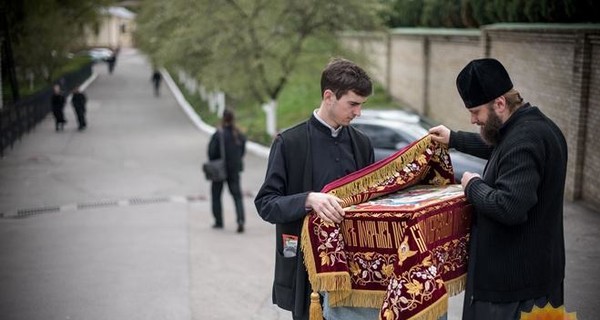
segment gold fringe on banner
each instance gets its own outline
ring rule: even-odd
[[[304,263],[309,275],[309,280],[314,291],[347,291],[351,290],[351,282],[350,273],[343,271],[322,273],[324,274],[318,274],[316,270],[316,262],[313,253],[308,230],[309,216],[308,214],[303,221],[303,230],[301,233],[301,246],[304,256]]]
[[[329,292],[329,301],[330,306],[334,307],[341,306],[360,307],[367,308],[381,308],[386,295],[386,291],[355,290],[355,288],[349,295],[347,294],[336,292]]]
[[[449,296],[453,296],[458,294],[465,290],[466,286],[466,274],[465,274],[451,280],[445,281],[446,290],[447,290]]]
[[[406,320],[437,320],[443,315],[447,313],[448,305],[448,295],[446,294],[436,302],[414,316]],[[382,319],[385,320],[387,319]]]
[[[352,181],[331,190],[327,192],[336,196],[343,200],[343,207],[348,207],[394,191],[393,185],[401,185],[405,188],[414,185],[426,176],[430,168],[426,167],[429,161],[439,162],[439,154],[429,154],[425,152],[429,147],[434,153],[436,148],[443,148],[443,145],[437,145],[428,134],[393,160],[379,168]],[[316,262],[310,239],[309,220],[311,215],[309,213],[304,220],[301,235],[301,246],[312,289],[309,315],[311,320],[323,320],[322,310],[319,292],[327,291],[329,295],[329,302],[332,307],[341,306],[381,308],[386,295],[386,291],[352,290],[350,273],[346,271],[328,272],[317,274],[316,265],[321,262]],[[436,320],[447,312],[448,302],[448,297],[446,293],[441,299],[413,317],[412,320]],[[455,294],[464,289],[465,276],[462,276],[446,284],[448,292]],[[410,166],[415,160],[427,170],[416,171]],[[450,183],[445,180],[433,178],[430,182],[436,185]]]
[[[351,202],[358,199],[355,195],[366,192],[370,188],[382,186],[382,184],[390,179],[396,179],[401,171],[415,159],[419,157],[424,157],[423,151],[432,145],[431,138],[430,136],[426,136],[403,154],[389,163],[378,169],[354,181],[330,191],[329,193],[333,194],[344,200],[345,200],[344,205],[347,205],[346,201]],[[416,183],[420,179],[414,179]],[[423,158],[424,164],[427,161]],[[358,203],[349,203],[353,205]]]

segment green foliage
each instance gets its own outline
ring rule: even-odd
[[[461,24],[461,0],[423,0],[424,4],[421,19],[421,25],[431,27],[454,27]]]
[[[87,64],[91,63],[91,59],[86,56],[78,56],[68,60],[63,64],[58,67],[55,73],[55,76],[47,81],[43,79],[32,79],[35,81],[31,82],[27,79],[22,79],[23,84],[26,84],[20,86],[20,93],[21,97],[25,97],[35,93],[49,86],[49,83],[55,82],[61,77],[66,74],[82,69]]]
[[[420,26],[421,22],[424,5],[424,1],[420,0],[382,0],[387,9],[382,11],[382,17],[388,26],[393,27],[405,27]]]
[[[541,23],[564,23],[587,22],[600,22],[600,6],[597,1],[589,0],[380,0],[390,12],[382,12],[382,16],[388,27],[413,27],[417,26],[430,27],[453,27],[460,28],[464,27],[471,28],[487,24],[506,22]]]
[[[62,69],[71,63],[68,54],[75,48],[80,48],[84,40],[84,27],[98,22],[100,6],[110,3],[110,0],[9,0],[2,6],[7,12],[8,24],[12,27],[9,29],[18,80],[27,83],[32,77],[48,83],[55,79]]]
[[[378,28],[380,24],[377,16],[378,0],[331,0],[326,2],[315,0],[282,1],[272,0],[230,0],[218,2],[207,0],[175,0],[167,2],[160,0],[147,0],[138,15],[137,41],[155,64],[181,67],[210,89],[216,89],[226,92],[228,96],[236,100],[251,100],[258,105],[273,99],[277,99],[287,84],[293,71],[300,66],[300,62],[307,53],[307,42],[318,40],[331,40],[331,35],[340,30],[356,29],[363,30]]]
[[[283,90],[278,100],[280,105],[277,110],[278,126],[280,130],[288,128],[308,118],[314,110],[318,108],[321,100],[320,95],[320,77],[322,69],[328,61],[328,57],[318,54],[308,54],[301,61],[302,68],[295,70],[290,77],[289,83]],[[264,113],[260,106],[252,101],[240,100],[231,103],[234,107],[236,114],[237,124],[249,139],[267,146],[272,142],[272,137],[265,133],[265,118]],[[203,101],[199,95],[188,92],[182,84],[178,83],[179,87],[188,101],[200,116],[203,121],[214,126],[219,124],[220,120],[215,113],[210,112],[207,102]],[[401,108],[387,93],[382,85],[375,83],[373,95],[367,101],[364,108],[391,109]],[[321,50],[328,48],[332,50],[330,41],[323,43],[310,43],[308,52],[317,52],[317,46]],[[231,96],[226,99],[232,100]],[[176,73],[171,69],[172,74]]]

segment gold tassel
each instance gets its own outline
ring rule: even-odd
[[[310,296],[310,300],[309,319],[312,320],[323,320],[323,316],[322,309],[320,302],[320,295],[316,292],[312,292]]]

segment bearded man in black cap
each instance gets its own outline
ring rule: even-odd
[[[437,126],[429,130],[433,140],[446,144],[450,147],[489,160],[482,176],[467,171],[463,175],[461,181],[466,197],[475,209],[470,243],[469,266],[463,311],[463,319],[479,319],[494,320],[519,319],[522,312],[530,312],[534,305],[542,307],[549,303],[556,307],[563,305],[563,286],[565,267],[563,216],[563,200],[567,160],[567,145],[561,130],[536,107],[524,102],[519,92],[513,88],[512,82],[504,66],[498,60],[486,58],[474,60],[467,64],[459,74],[456,81],[458,91],[471,116],[471,123],[480,125],[480,134],[468,132],[452,131],[444,126]]]

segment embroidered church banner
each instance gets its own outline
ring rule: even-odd
[[[447,296],[458,293],[464,289],[471,208],[466,200],[461,186],[453,183],[453,172],[447,149],[426,136],[389,157],[327,185],[322,191],[336,195],[344,201],[345,219],[341,224],[328,224],[313,214],[307,215],[304,222],[301,241],[310,281],[314,291],[328,292],[331,306],[347,306],[380,308],[380,318],[385,320],[400,319],[436,319],[447,311]]]

